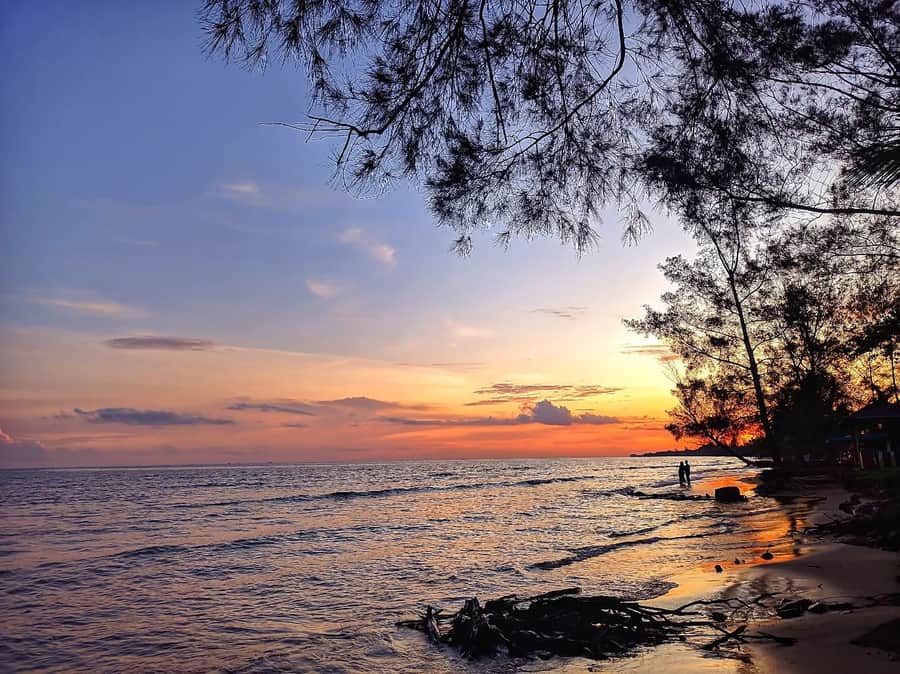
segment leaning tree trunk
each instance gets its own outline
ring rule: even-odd
[[[771,454],[774,463],[781,464],[781,455],[780,448],[775,439],[769,416],[755,354],[750,338],[741,300],[736,285],[733,272],[729,272],[728,276],[730,288],[738,316],[742,339],[748,358],[748,366],[752,380],[757,408],[764,434],[765,442]]]

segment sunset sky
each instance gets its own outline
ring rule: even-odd
[[[620,320],[638,314],[666,288],[656,264],[666,256],[692,250],[688,238],[660,212],[652,212],[656,231],[637,247],[623,248],[615,211],[605,217],[599,250],[581,259],[556,241],[518,241],[503,252],[485,234],[468,259],[449,253],[453,233],[436,227],[419,191],[401,183],[382,197],[359,200],[331,187],[330,145],[262,122],[302,120],[307,107],[305,77],[290,66],[253,73],[203,56],[194,3],[31,3],[11,3],[0,9],[0,48],[3,58],[0,220],[0,466],[47,466],[279,461],[361,461],[410,458],[625,454],[675,446],[662,427],[671,398],[659,348],[627,332]]]

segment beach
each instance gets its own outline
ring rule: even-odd
[[[852,643],[881,625],[900,619],[900,606],[878,606],[817,615],[809,613],[797,618],[771,621],[762,627],[783,636],[796,638],[798,643],[789,647],[767,644],[754,645],[747,649],[758,672],[782,672],[794,674],[849,671],[863,671],[872,674],[896,672],[900,666],[900,627],[893,625],[892,651]],[[868,548],[833,543],[800,558],[777,564],[756,567],[748,572],[742,586],[731,589],[738,592],[755,591],[787,587],[791,593],[817,601],[850,601],[900,591],[900,554]]]
[[[621,671],[653,671],[654,665],[663,666],[671,673],[707,670],[760,674],[820,674],[826,672],[864,671],[873,674],[897,671],[900,664],[900,624],[889,624],[900,619],[900,606],[862,606],[881,596],[900,593],[900,553],[837,542],[825,542],[808,536],[798,535],[767,548],[751,550],[752,556],[737,565],[731,560],[722,559],[723,573],[717,574],[705,565],[675,579],[679,586],[651,603],[672,607],[691,601],[735,597],[749,600],[768,592],[788,599],[805,598],[816,602],[857,604],[862,607],[819,614],[807,612],[796,618],[758,617],[750,623],[753,629],[795,639],[797,643],[787,646],[765,641],[744,645],[736,653],[741,659],[714,659],[711,665],[709,654],[691,648],[689,654],[675,646],[674,654],[662,651],[646,656]],[[781,494],[790,518],[801,516],[804,522],[797,530],[848,517],[837,507],[851,495],[834,483]],[[854,642],[882,626],[886,626],[877,638],[886,649]],[[772,560],[764,560],[759,555],[766,550],[773,552]],[[797,510],[798,501],[806,503]]]

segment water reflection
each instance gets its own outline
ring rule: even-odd
[[[424,603],[452,606],[472,595],[530,594],[575,584],[589,592],[649,597],[665,591],[673,577],[739,556],[751,559],[770,546],[780,551],[806,520],[801,502],[784,506],[760,497],[731,507],[704,499],[694,501],[642,500],[625,494],[625,486],[656,493],[677,490],[675,460],[596,460],[434,462],[345,466],[279,466],[97,471],[11,471],[0,474],[0,587],[5,621],[0,629],[0,665],[75,669],[148,669],[268,671],[272,669],[350,671],[507,671],[523,663],[468,663],[392,627],[395,621],[419,610]],[[694,494],[734,481],[732,461],[710,458],[694,465]],[[589,548],[598,552],[566,566],[544,570],[535,565]]]

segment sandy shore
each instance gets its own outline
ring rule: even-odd
[[[865,604],[870,597],[900,592],[900,553],[838,543],[824,544],[806,541],[799,537],[790,547],[773,548],[775,559],[765,562],[755,556],[745,568],[730,565],[727,574],[733,582],[722,594],[750,599],[766,592],[775,592],[792,597],[802,597],[817,601]],[[793,646],[781,646],[769,642],[755,643],[745,649],[750,659],[740,671],[758,674],[822,674],[828,672],[865,672],[869,674],[900,671],[900,626],[893,635],[894,648],[887,650],[852,643],[880,626],[900,618],[900,606],[875,606],[820,614],[807,613],[796,619],[774,619],[753,625],[755,629],[797,639]],[[850,495],[837,486],[823,486],[792,495],[800,499],[814,494],[817,501],[803,518],[802,526],[819,524],[843,516],[837,506]]]
[[[799,533],[806,527],[844,516],[837,505],[848,498],[848,493],[837,486],[818,486],[788,496],[784,509],[798,535],[749,550],[733,552],[745,562],[738,565],[730,557],[722,560],[723,573],[717,573],[711,568],[701,567],[675,578],[680,586],[650,603],[673,608],[695,599],[725,596],[751,599],[768,592],[818,601],[864,604],[867,597],[900,592],[900,553],[836,543],[824,544],[808,540]],[[807,613],[799,618],[755,621],[750,629],[798,639],[794,646],[781,646],[767,642],[742,647],[746,661],[711,658],[710,654],[676,645],[658,649],[619,667],[616,671],[642,672],[666,670],[668,674],[699,671],[742,674],[823,674],[833,672],[865,672],[871,674],[900,671],[900,651],[884,650],[851,643],[876,628],[900,617],[900,606],[880,606],[818,614]],[[898,625],[893,640],[900,650],[900,629]],[[759,555],[768,550],[775,555],[769,562]],[[752,483],[741,487],[752,494]],[[701,485],[697,491],[720,485]]]
[[[789,673],[862,672],[869,674],[900,671],[900,651],[888,651],[852,643],[880,625],[900,618],[900,606],[879,606],[816,615],[807,613],[801,617],[785,620],[773,620],[757,627],[766,631],[799,640],[792,646],[779,646],[767,643],[752,645],[748,650],[757,672]],[[779,591],[819,601],[864,603],[866,597],[900,592],[900,554],[856,546],[833,544],[813,553],[787,561],[755,567],[746,571],[745,579],[726,592],[739,595],[757,595],[762,592]],[[895,647],[900,649],[900,627],[894,636]]]
[[[807,613],[800,617],[786,620],[774,619],[756,627],[776,634],[798,639],[794,646],[780,646],[770,643],[754,644],[747,649],[755,672],[796,674],[834,672],[865,672],[869,674],[900,671],[900,626],[892,631],[893,649],[884,650],[852,643],[880,626],[900,618],[900,606],[876,606],[816,615]],[[735,584],[726,590],[725,595],[756,596],[764,592],[779,592],[818,601],[863,604],[871,597],[900,592],[900,553],[838,543],[824,545],[812,543],[812,547],[795,548],[793,557],[778,556],[770,562],[741,570]],[[848,497],[847,492],[837,487],[826,487],[813,490],[821,499],[810,513],[807,524],[817,524],[842,516],[837,505]]]

